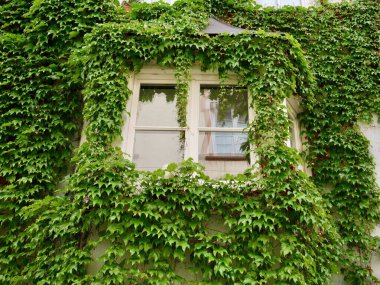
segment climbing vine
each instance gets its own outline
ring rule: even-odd
[[[316,76],[317,86],[314,90],[316,100],[308,107],[302,117],[305,128],[305,135],[308,162],[313,171],[313,179],[316,184],[322,186],[328,185],[329,191],[322,192],[327,200],[331,201],[338,228],[347,247],[351,249],[346,251],[342,261],[342,268],[347,280],[355,284],[367,284],[371,278],[371,268],[367,266],[373,252],[378,246],[375,239],[370,236],[373,224],[379,221],[378,210],[379,206],[378,189],[373,172],[373,161],[368,152],[369,143],[362,134],[357,124],[359,120],[370,121],[374,113],[379,115],[379,65],[380,61],[379,50],[379,33],[380,21],[377,16],[380,10],[379,1],[358,1],[354,3],[332,4],[325,4],[321,7],[308,10],[300,7],[288,7],[283,9],[258,11],[251,7],[236,5],[232,5],[219,15],[237,25],[252,29],[262,28],[268,31],[280,31],[292,34],[300,43]]]
[[[357,122],[379,112],[379,57],[376,42],[379,22],[374,16],[380,3],[367,1],[310,8],[260,9],[250,1],[178,1],[172,6],[163,3],[133,4],[131,12],[126,12],[111,1],[47,1],[29,3],[8,0],[1,7],[0,55],[1,59],[0,198],[0,282],[7,284],[171,284],[176,281],[180,283],[233,284],[326,284],[333,273],[341,269],[351,284],[370,284],[374,279],[368,261],[378,245],[369,233],[379,218],[379,195],[374,176],[374,165],[368,151],[368,142],[360,132]],[[239,85],[248,88],[256,118],[248,127],[248,136],[258,162],[244,173],[215,181],[205,175],[201,166],[190,160],[152,172],[141,172],[112,144],[121,134],[123,112],[131,93],[127,87],[130,73],[138,73],[144,65],[153,61],[162,67],[175,67],[178,118],[180,127],[186,127],[186,106],[192,65],[199,62],[203,70],[218,70],[222,81],[233,71],[239,78]],[[306,158],[313,173],[311,178],[299,170],[300,155],[287,145],[289,122],[282,102],[290,96],[298,97],[304,109],[302,116],[307,150]],[[242,34],[209,36],[203,32],[211,14],[248,30]],[[86,141],[72,154],[72,142],[81,126],[81,118],[86,121]],[[209,227],[219,218],[224,230],[217,232]],[[57,183],[67,171],[73,172],[58,188]]]

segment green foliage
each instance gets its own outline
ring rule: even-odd
[[[7,32],[19,34],[23,33],[25,25],[28,21],[23,15],[27,12],[32,4],[27,1],[22,1],[2,0],[0,3],[0,32]]]
[[[306,107],[302,119],[305,129],[305,135],[307,150],[307,160],[313,171],[313,181],[320,186],[328,185],[330,190],[324,193],[325,198],[333,204],[332,213],[334,213],[339,231],[346,245],[350,250],[346,250],[342,263],[342,268],[348,280],[355,284],[367,284],[372,278],[368,263],[376,247],[376,242],[370,235],[373,225],[379,221],[379,194],[374,175],[373,159],[368,152],[369,143],[362,134],[357,124],[358,120],[370,121],[373,113],[379,114],[379,84],[380,72],[379,41],[380,22],[377,16],[380,10],[378,1],[361,0],[354,3],[333,4],[307,10],[299,7],[289,7],[277,10],[269,9],[258,11],[253,7],[243,9],[237,5],[227,8],[226,11],[234,10],[234,14],[224,14],[219,16],[226,17],[234,24],[253,29],[261,28],[270,31],[280,31],[292,34],[300,43],[316,77],[317,87],[313,91],[316,100]]]
[[[73,72],[67,65],[67,60],[75,46],[81,41],[83,34],[91,30],[94,23],[116,19],[117,12],[114,5],[105,0],[103,4],[98,1],[81,1],[75,4],[70,1],[36,1],[32,3],[25,1],[5,1],[0,10],[1,17],[0,44],[0,83],[1,87],[0,100],[0,172],[1,182],[0,193],[1,215],[0,246],[1,257],[0,262],[0,282],[5,284],[21,276],[24,265],[28,263],[29,257],[24,251],[23,242],[17,243],[18,239],[29,223],[24,221],[22,206],[29,206],[34,201],[53,194],[63,173],[67,173],[68,163],[72,154],[72,142],[75,132],[80,124],[81,99],[80,95],[81,85],[73,76]],[[80,32],[77,36],[73,37],[72,31]],[[94,13],[103,10],[104,14]]]
[[[110,1],[61,1],[45,0],[28,4],[21,1],[7,1],[0,9],[0,83],[2,87],[0,95],[0,284],[159,284],[188,283],[175,267],[186,265],[193,273],[193,283],[222,284],[325,284],[337,267],[341,267],[347,279],[354,284],[368,284],[372,278],[368,261],[377,243],[370,235],[370,231],[379,219],[379,194],[374,177],[374,165],[368,151],[368,142],[360,132],[356,122],[379,112],[379,60],[376,39],[378,35],[378,3],[363,0],[353,3],[310,8],[259,9],[252,1],[177,1],[174,5],[134,3],[132,12],[127,14]],[[186,128],[186,111],[192,66],[199,62],[204,70],[217,69],[223,82],[230,70],[239,76],[239,85],[248,88],[256,115],[248,130],[249,141],[253,145],[257,163],[243,175],[229,177],[225,180],[212,180],[203,173],[202,167],[191,160],[149,173],[138,171],[112,143],[121,134],[122,114],[130,94],[127,85],[129,75],[152,60],[164,67],[175,67],[177,105],[179,125]],[[302,117],[308,151],[306,157],[313,172],[311,179],[298,168],[300,154],[287,146],[289,123],[282,103],[289,96],[298,96],[305,110]],[[235,35],[207,36],[203,31],[212,13],[236,25],[254,30]],[[66,188],[57,191],[57,183],[68,166],[74,136],[81,124],[81,111],[86,122],[86,142],[79,147],[73,161],[74,172],[66,182]],[[94,252],[103,247],[97,274],[87,274],[86,267],[96,258]],[[226,229],[217,233],[209,227],[218,218]],[[332,190],[323,190],[327,184]]]

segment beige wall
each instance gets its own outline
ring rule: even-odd
[[[380,124],[376,115],[374,117],[371,123],[358,123],[363,133],[371,143],[370,152],[373,156],[376,164],[376,178],[379,185],[380,183]],[[372,268],[376,277],[380,279],[380,256],[377,255],[372,258]],[[334,285],[349,285],[345,282],[341,276],[335,276],[333,280],[334,280]],[[380,236],[380,225],[375,228],[373,235],[375,236]]]
[[[376,166],[376,176],[377,182],[380,186],[380,124],[377,116],[374,116],[372,122],[368,124],[364,123],[359,124],[363,133],[367,137],[371,144],[370,149],[370,153],[373,155]],[[372,260],[372,268],[376,277],[380,279],[380,256],[374,256]],[[380,237],[380,226],[379,224],[375,230],[372,235]]]
[[[371,144],[370,151],[374,158],[376,165],[376,175],[378,183],[380,184],[380,124],[377,117],[374,117],[372,122],[368,124],[360,123],[360,127],[364,134],[369,140]],[[188,260],[187,262],[176,264],[175,266],[177,274],[189,280],[196,281],[200,280],[199,276],[195,276],[187,269],[192,266]],[[223,225],[223,221],[219,218],[217,216],[213,216],[207,226],[211,234],[217,231],[226,231],[226,229]],[[380,279],[380,256],[374,256],[372,260],[372,267],[374,271],[374,275]],[[101,256],[109,245],[106,243],[102,243],[97,249],[92,252],[95,259]],[[98,262],[93,261],[88,268],[88,273],[93,274],[99,270],[102,264],[98,260]],[[347,285],[341,276],[335,276],[333,279],[333,285]],[[380,236],[380,225],[374,230],[373,235]]]

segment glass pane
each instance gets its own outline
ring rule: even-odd
[[[136,126],[165,126],[174,127],[178,126],[177,118],[176,103],[175,90],[174,86],[141,86],[140,91],[138,107],[137,113],[137,117]]]
[[[200,108],[199,127],[224,127],[243,128],[247,126],[248,118],[248,98],[246,89],[231,87],[226,87],[222,88],[218,86],[201,86],[200,93],[200,99],[199,104]]]
[[[174,162],[179,162],[183,160],[184,155],[180,137],[181,132],[177,131],[136,131],[135,136],[133,159],[136,165],[137,169],[149,171],[155,170],[163,167],[167,164]]]
[[[249,167],[248,157],[245,153],[248,149],[247,134],[239,132],[200,132],[199,137],[199,162],[206,167],[206,174],[213,178],[218,178],[228,173],[233,174],[241,173]]]

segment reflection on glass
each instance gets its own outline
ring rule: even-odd
[[[174,86],[141,86],[140,91],[138,107],[137,113],[137,117],[136,126],[167,126],[174,127],[178,126],[177,118],[176,103],[175,90]]]
[[[239,132],[200,132],[199,137],[199,158],[214,159],[211,157],[223,157],[224,160],[232,160],[241,159],[245,159],[244,148],[247,142],[247,134]]]
[[[199,139],[199,162],[206,167],[205,173],[212,178],[219,178],[228,173],[231,174],[237,174],[242,172],[249,167],[249,163],[243,149],[247,146],[247,134],[238,132],[200,132]]]
[[[217,86],[201,86],[199,106],[200,106],[199,126],[202,127],[224,127],[243,128],[247,126],[248,118],[248,98],[246,89],[231,87],[226,87],[222,88]]]
[[[184,156],[180,141],[180,131],[136,131],[135,138],[133,160],[136,164],[136,168],[142,170],[151,171],[160,168],[169,163],[182,161]]]

